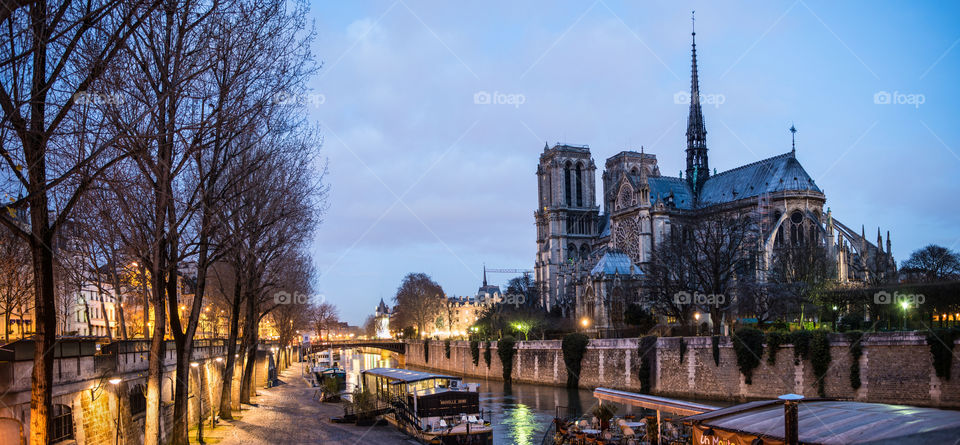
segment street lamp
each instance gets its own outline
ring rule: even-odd
[[[198,373],[198,380],[200,388],[200,394],[196,397],[198,397],[198,424],[197,441],[202,444],[205,443],[203,439],[203,435],[202,408],[203,381],[200,374],[199,369],[199,362],[191,362],[190,365],[193,368],[197,369]]]
[[[115,444],[119,444],[120,426],[120,400],[119,393],[115,392],[117,396],[117,410],[116,425]],[[116,388],[119,383],[121,383],[122,380],[123,379],[116,375],[108,379],[108,382]]]
[[[581,324],[585,330],[589,325],[591,323],[587,317],[583,317],[581,320]]]
[[[902,330],[906,331],[905,324],[907,313],[908,308],[909,310],[909,305],[910,305],[908,301],[901,301],[901,306],[903,310],[902,326]]]

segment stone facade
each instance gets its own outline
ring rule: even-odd
[[[809,359],[795,365],[792,345],[783,345],[778,351],[774,366],[767,363],[766,349],[760,365],[753,373],[752,384],[747,385],[737,367],[737,360],[729,337],[719,337],[720,365],[714,363],[711,337],[661,337],[657,341],[651,381],[654,394],[685,399],[718,400],[733,402],[774,398],[787,393],[801,394],[809,398],[817,397],[816,379]],[[860,362],[861,388],[853,390],[849,379],[851,365],[850,344],[844,336],[831,334],[831,362],[825,377],[826,397],[871,402],[954,408],[960,408],[960,360],[953,359],[950,381],[935,376],[929,347],[924,336],[913,333],[898,334],[869,334],[864,337]],[[580,387],[586,389],[605,387],[639,392],[641,360],[638,350],[638,339],[591,340],[582,362]],[[450,359],[445,357],[443,341],[431,341],[428,364],[423,361],[423,342],[411,342],[407,344],[406,365],[465,376],[500,380],[502,373],[496,342],[492,342],[490,367],[484,363],[482,341],[479,364],[473,365],[468,341],[452,341]],[[563,360],[560,340],[518,342],[512,375],[515,382],[563,386],[568,375]],[[680,359],[680,341],[687,343],[684,358]]]
[[[145,412],[132,412],[134,400],[131,395],[139,385],[146,388],[149,341],[132,340],[114,343],[108,346],[123,344],[133,347],[118,348],[116,354],[78,354],[74,357],[61,357],[54,360],[54,393],[53,404],[71,415],[72,439],[63,443],[88,444],[114,443],[139,445],[143,443]],[[201,365],[191,369],[190,394],[199,396],[188,399],[188,424],[195,427],[198,417],[198,408],[203,410],[199,415],[209,423],[209,417],[214,406],[219,406],[222,382],[224,346],[220,343],[206,345],[200,344],[194,350],[193,358]],[[0,417],[12,418],[21,423],[25,437],[29,437],[30,395],[32,360],[16,360],[0,363]],[[166,352],[161,401],[164,443],[173,420],[173,403],[172,382],[176,380],[175,357],[172,342]],[[255,380],[256,387],[266,387],[268,379],[268,370],[272,365],[272,353],[261,349],[257,354]],[[238,362],[234,373],[233,400],[239,400],[239,390],[242,368]],[[0,435],[0,443],[20,443],[12,431],[4,429]],[[106,378],[112,375],[120,376],[123,380],[117,385],[110,384]],[[203,379],[203,392],[197,377]]]

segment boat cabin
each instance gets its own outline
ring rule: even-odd
[[[363,390],[376,395],[378,399],[388,402],[396,406],[402,406],[404,411],[412,415],[410,419],[422,429],[428,431],[461,423],[480,423],[479,419],[481,413],[479,401],[478,384],[464,384],[459,377],[395,368],[377,368],[362,372]]]

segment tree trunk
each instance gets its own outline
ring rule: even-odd
[[[166,325],[162,321],[154,324],[153,334],[151,339],[150,358],[148,365],[148,383],[147,388],[144,445],[158,445],[160,441],[160,424],[162,416],[161,407],[162,384],[164,361],[164,356],[166,351],[164,339]],[[155,320],[162,320],[166,319],[165,308],[164,304],[154,304]],[[145,320],[144,325],[146,330],[147,324]],[[162,292],[159,287],[157,292]]]
[[[234,288],[234,298],[231,310],[229,331],[226,349],[227,354],[225,367],[222,379],[222,386],[219,411],[219,414],[222,419],[233,419],[232,414],[232,386],[236,363],[237,345],[236,345],[238,334],[241,291],[240,284],[236,282]]]
[[[30,442],[34,445],[44,445],[48,444],[52,423],[48,421],[52,403],[53,371],[54,358],[52,354],[56,340],[56,317],[53,263],[53,255],[50,249],[53,237],[49,230],[40,231],[39,228],[48,226],[46,198],[45,194],[37,198],[42,204],[31,208],[35,238],[31,243],[34,271],[36,296],[35,311],[37,321],[31,397],[30,426]]]
[[[148,330],[150,299],[146,279],[146,273],[145,266],[141,265],[140,268],[140,273],[143,297],[143,307],[142,311],[143,315],[143,338],[150,338],[149,329]]]
[[[255,384],[252,384],[253,376],[253,372],[256,365],[256,349],[257,349],[255,329],[251,324],[257,324],[254,322],[247,321],[244,328],[243,351],[245,355],[245,364],[241,378],[240,397],[240,402],[250,404],[252,395],[255,391]],[[248,309],[247,320],[256,320],[255,315],[251,316]],[[248,299],[248,306],[250,304]]]

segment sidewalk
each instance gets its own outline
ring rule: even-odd
[[[329,419],[344,412],[339,403],[320,403],[311,399],[316,389],[309,386],[301,376],[299,362],[280,374],[281,383],[276,387],[258,390],[259,396],[253,399],[257,406],[244,405],[238,420],[221,422],[221,426],[205,435],[207,443],[231,445],[272,444],[360,444],[375,443],[379,445],[419,443],[390,426],[361,427],[351,424],[333,424]]]

